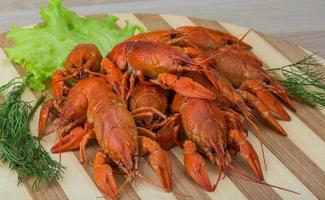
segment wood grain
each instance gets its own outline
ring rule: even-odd
[[[172,159],[174,168],[173,177],[173,184],[175,193],[165,193],[139,180],[134,184],[129,184],[121,195],[121,199],[150,199],[159,197],[165,199],[189,199],[178,193],[189,195],[194,199],[318,199],[323,199],[325,195],[325,169],[324,126],[318,124],[325,124],[324,113],[316,108],[299,103],[297,112],[288,111],[292,118],[292,122],[279,122],[287,130],[289,137],[283,137],[278,135],[264,123],[257,123],[261,130],[265,147],[266,158],[268,165],[268,170],[264,172],[266,182],[301,192],[300,196],[270,187],[257,184],[247,180],[228,169],[227,176],[223,179],[215,192],[209,193],[202,191],[185,173],[183,167],[183,157],[182,150],[177,147],[168,152]],[[97,148],[96,142],[89,145],[88,150],[91,160],[90,165],[82,165],[78,162],[79,152],[63,154],[63,162],[68,168],[64,179],[50,186],[45,186],[37,191],[31,190],[31,181],[27,181],[18,188],[11,186],[10,193],[3,191],[8,199],[20,199],[24,197],[28,199],[94,199],[107,197],[97,189],[93,181],[92,172],[93,168],[92,161]],[[279,66],[293,62],[307,54],[299,47],[259,32],[253,32],[244,40],[253,46],[253,53],[261,59],[266,67]],[[184,25],[198,25],[230,32],[240,38],[248,29],[221,22],[176,16],[149,14],[134,14],[120,13],[118,25],[123,27],[125,19],[144,26],[149,30],[164,29]],[[3,51],[0,55],[0,68],[6,75],[0,82],[3,83],[18,74],[23,75],[25,71],[17,64],[12,65],[7,59]],[[250,174],[250,170],[244,160],[238,155],[233,158],[233,165]],[[143,171],[145,176],[149,177],[158,183],[150,167],[146,167],[146,160],[142,159],[141,171]],[[249,139],[261,158],[259,142],[255,134],[250,132]],[[207,167],[212,181],[216,181],[216,167],[208,163]],[[55,142],[55,137],[48,137],[42,143],[47,150]],[[0,46],[5,47],[11,44],[2,34],[0,38]],[[32,129],[36,134],[37,126],[37,117],[33,120]],[[26,95],[32,100],[39,94],[30,92]],[[126,179],[122,176],[117,176],[117,181],[119,185]],[[10,174],[4,167],[0,173]],[[56,155],[52,154],[53,158],[58,159]],[[14,176],[11,172],[11,181]]]

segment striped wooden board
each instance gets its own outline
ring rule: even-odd
[[[264,124],[258,124],[261,129],[263,139],[265,143],[265,152],[267,164],[267,171],[264,171],[265,180],[270,183],[297,191],[302,195],[298,195],[250,182],[229,171],[226,178],[221,181],[216,191],[212,193],[205,192],[195,185],[184,172],[182,149],[175,147],[169,153],[173,161],[173,186],[175,191],[186,194],[191,195],[193,199],[315,199],[325,199],[325,123],[324,110],[297,102],[297,113],[287,110],[293,120],[289,122],[280,121],[280,123],[288,133],[288,137],[283,137],[276,134]],[[32,181],[27,181],[17,187],[17,176],[4,165],[0,169],[0,199],[6,200],[29,199],[48,199],[73,200],[107,198],[103,193],[98,190],[93,181],[92,171],[93,165],[81,165],[78,160],[78,152],[62,154],[62,163],[66,167],[64,179],[49,186],[45,185],[36,191],[32,191]],[[297,46],[253,30],[244,40],[253,47],[253,53],[259,57],[264,63],[266,68],[282,66],[294,62],[311,53]],[[119,26],[123,26],[125,20],[144,26],[149,30],[155,30],[188,25],[198,25],[225,31],[239,37],[245,34],[249,29],[222,22],[177,16],[150,14],[114,14],[120,17]],[[188,199],[190,198],[174,193],[165,193],[138,180],[135,184],[127,186],[121,195],[121,199]],[[24,74],[24,70],[20,66],[10,63],[3,50],[0,49],[0,84],[2,85],[12,78]],[[56,139],[53,135],[47,137],[41,142],[48,151]],[[234,159],[234,164],[246,170],[250,171],[241,157],[237,155]],[[257,151],[260,152],[259,142],[254,134],[250,132],[249,139]],[[142,169],[146,175],[155,179],[152,171],[143,160]],[[207,165],[212,180],[216,180],[216,166]],[[26,99],[34,100],[40,94],[30,91],[26,91]],[[5,47],[11,43],[5,37],[4,33],[0,37],[0,46]],[[36,134],[38,117],[36,113],[32,126],[33,133]],[[90,145],[89,150],[92,159],[97,145]],[[117,177],[119,185],[125,178],[120,176]],[[58,155],[50,154],[54,159],[59,160]],[[93,16],[99,18],[104,16]]]

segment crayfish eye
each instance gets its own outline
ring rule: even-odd
[[[83,65],[87,63],[87,59],[83,58],[82,61],[81,65],[82,64]]]
[[[178,60],[178,65],[182,66],[186,66],[187,64],[188,63],[183,60]]]
[[[265,78],[264,83],[269,84],[272,82],[268,79],[266,79]]]
[[[177,34],[176,33],[172,33],[171,35],[171,39],[175,39],[177,36]]]
[[[76,69],[77,68],[76,64],[73,63],[71,66],[72,69]]]
[[[212,147],[209,151],[213,154],[217,153],[216,152]]]
[[[227,40],[227,44],[229,45],[233,45],[234,42],[231,40]]]

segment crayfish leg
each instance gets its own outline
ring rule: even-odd
[[[64,74],[62,70],[59,69],[55,71],[52,77],[52,94],[54,99],[56,103],[60,104],[62,102],[64,93]]]
[[[162,149],[167,150],[168,150],[177,144],[179,144],[178,135],[178,131],[179,133],[180,126],[177,121],[178,115],[175,114],[175,115],[168,118],[175,118],[170,120],[159,129],[157,133],[157,137],[156,139],[157,143],[161,146]]]
[[[42,137],[40,136],[44,133],[47,122],[50,114],[50,110],[53,108],[54,108],[53,100],[50,100],[46,102],[42,105],[39,115],[39,119],[38,130],[38,137]]]
[[[175,75],[168,73],[160,73],[157,78],[156,80],[152,80],[152,82],[156,84],[161,86],[163,88],[167,88],[175,90],[178,93],[184,96],[194,98],[200,98],[210,100],[214,100],[216,97],[216,95],[208,89],[190,78],[186,77],[178,77]]]

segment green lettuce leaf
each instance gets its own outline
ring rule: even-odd
[[[108,16],[104,19],[95,19],[78,16],[76,13],[61,6],[63,0],[49,0],[48,7],[40,9],[40,15],[44,22],[43,25],[36,25],[31,28],[24,28],[13,26],[7,36],[10,40],[14,41],[14,46],[6,49],[10,60],[21,64],[26,70],[29,77],[29,85],[32,89],[39,90],[43,90],[45,86],[44,82],[49,79],[55,70],[63,67],[64,60],[72,49],[78,44],[83,43],[92,43],[96,45],[104,56],[118,43],[128,38],[137,32],[143,32],[144,29],[127,21],[125,23],[125,27],[119,29],[116,25],[118,18],[114,16]]]

